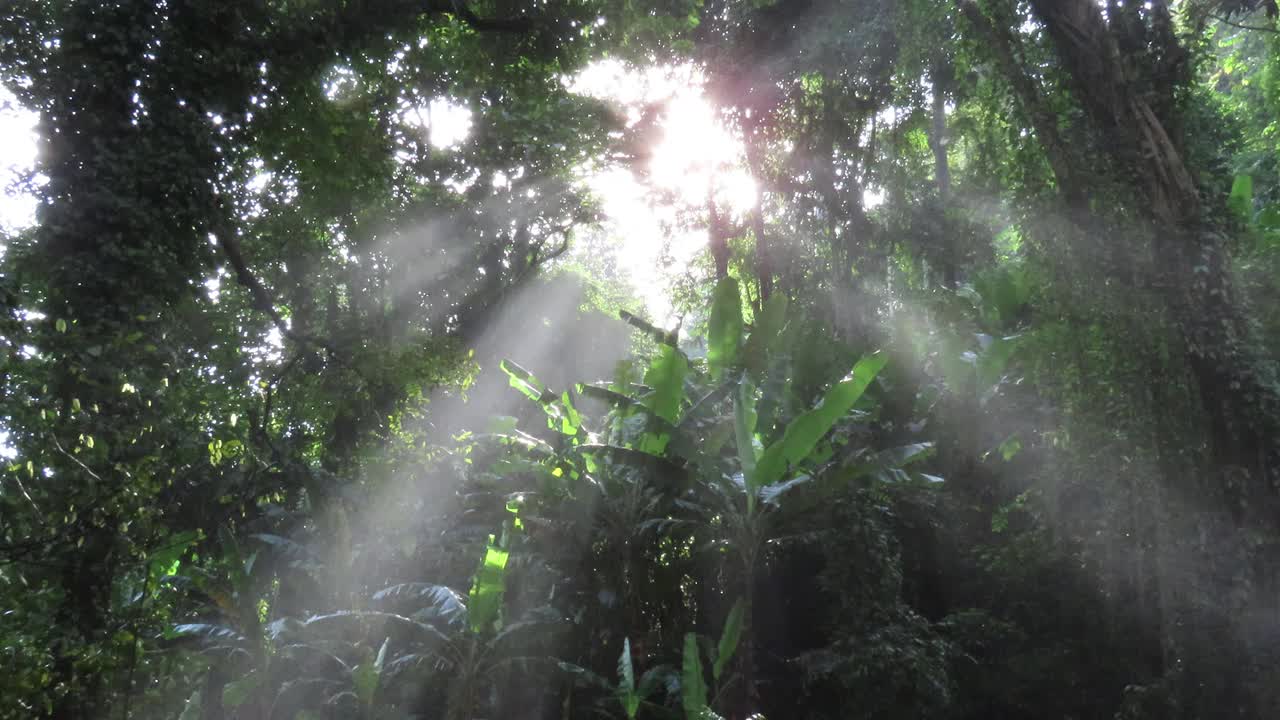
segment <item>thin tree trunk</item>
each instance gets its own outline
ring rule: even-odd
[[[929,141],[934,157],[935,177],[938,193],[938,227],[943,228],[942,271],[944,285],[949,288],[957,288],[958,278],[959,248],[957,235],[946,230],[945,215],[950,202],[951,180],[948,153],[949,141],[946,114],[946,99],[952,83],[953,68],[946,60],[938,59],[931,72],[932,90],[932,131]]]
[[[759,117],[754,117],[750,123],[746,140],[746,152],[748,168],[755,185],[755,200],[751,213],[752,230],[755,237],[756,270],[759,286],[759,311],[772,294],[774,269],[770,243],[765,231],[763,212],[764,194],[760,143],[762,142],[760,135],[763,120]]]

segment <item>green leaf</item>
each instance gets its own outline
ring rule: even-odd
[[[737,444],[737,458],[742,466],[742,477],[749,478],[755,473],[755,423],[756,419],[755,408],[755,387],[751,385],[751,380],[743,378],[737,389],[737,397],[733,398],[733,439]]]
[[[718,683],[722,675],[723,671],[736,652],[742,634],[745,614],[745,604],[743,599],[739,598],[735,603],[728,616],[720,638],[717,650],[717,655],[713,664],[713,677]]]
[[[789,469],[805,460],[830,429],[851,410],[887,362],[887,354],[876,353],[860,360],[853,369],[851,377],[830,389],[818,406],[794,419],[786,428],[782,438],[765,449],[755,467],[755,471],[747,476],[748,488],[753,495],[759,488],[779,481]]]
[[[856,467],[849,478],[857,478],[871,475],[885,481],[906,480],[910,478],[901,468],[932,456],[935,450],[934,444],[930,442],[905,445],[891,448],[876,453],[870,461]]]
[[[67,324],[65,319],[59,318],[55,321],[55,327],[58,333],[65,333],[67,329]]]
[[[202,713],[202,692],[197,688],[189,697],[186,701],[178,720],[200,720]]]
[[[372,601],[380,606],[389,607],[407,606],[416,608],[415,617],[429,616],[433,620],[438,618],[450,625],[464,621],[467,617],[468,610],[464,600],[460,593],[444,585],[414,582],[394,585],[375,593],[372,597]]]
[[[678,341],[676,333],[666,331],[639,317],[625,310],[622,310],[618,312],[621,319],[636,328],[644,332],[651,337],[657,342],[673,348],[677,347]]]
[[[619,684],[618,688],[620,700],[629,719],[634,719],[639,707],[641,699],[637,692],[629,638],[624,638],[624,646],[618,661]]]
[[[761,313],[755,320],[753,329],[745,344],[744,353],[746,366],[753,373],[758,375],[767,370],[769,359],[776,351],[785,326],[789,301],[784,293],[774,293],[765,304]]]
[[[182,624],[174,626],[169,634],[172,637],[191,636],[198,637],[210,644],[229,642],[235,644],[245,643],[246,638],[233,628],[221,625],[198,623]]]
[[[566,391],[561,394],[560,400],[561,406],[564,411],[562,416],[559,431],[566,435],[576,435],[582,424],[582,417],[573,404],[569,393]]]
[[[502,360],[499,365],[500,369],[509,376],[509,384],[530,399],[544,405],[554,399],[555,395],[548,390],[532,373],[510,360]]]
[[[707,708],[707,689],[704,678],[697,637],[695,633],[690,632],[685,635],[683,652],[682,675],[682,703],[687,720],[701,720]]]
[[[675,423],[679,415],[684,393],[683,383],[688,370],[688,360],[681,352],[673,347],[664,346],[645,373],[645,383],[653,389],[641,402],[657,416],[668,423]],[[648,453],[659,454],[664,451],[670,438],[669,433],[646,432],[640,444],[640,449]]]
[[[180,566],[181,558],[192,545],[199,540],[199,533],[195,531],[187,531],[169,537],[160,548],[148,555],[148,567],[153,586],[158,579],[174,575]]]
[[[225,706],[232,708],[238,707],[248,701],[256,690],[262,685],[263,677],[262,673],[252,672],[236,681],[229,683],[223,688],[222,701]]]
[[[688,360],[676,348],[664,347],[647,370],[644,379],[645,383],[653,388],[652,394],[644,402],[655,414],[671,423],[675,423],[679,415],[681,402],[684,396],[683,383],[688,370]]]
[[[1241,174],[1234,177],[1228,200],[1229,208],[1241,218],[1248,221],[1252,216],[1254,190],[1252,176],[1247,174]]]
[[[742,339],[743,325],[741,298],[737,281],[732,278],[725,278],[719,282],[714,291],[708,330],[708,351],[707,360],[711,377],[718,380],[725,371],[733,367],[737,362]]]
[[[1021,441],[1015,433],[1001,443],[998,449],[1004,461],[1010,461],[1022,450],[1023,446]]]
[[[384,641],[374,661],[362,663],[352,670],[352,683],[357,697],[364,708],[372,707],[377,692],[389,642],[389,636]]]
[[[497,628],[500,621],[502,599],[505,589],[505,570],[509,555],[508,551],[494,544],[494,536],[490,534],[490,541],[473,581],[469,596],[469,618],[471,630],[476,633],[483,633]]]
[[[499,367],[508,375],[510,386],[541,405],[548,417],[548,427],[569,436],[576,435],[581,427],[581,416],[573,405],[568,391],[558,395],[549,389],[529,371],[509,360],[503,360]]]
[[[995,338],[979,357],[977,363],[978,380],[982,389],[990,388],[999,382],[1011,358],[1018,347],[1018,335],[1004,338]]]

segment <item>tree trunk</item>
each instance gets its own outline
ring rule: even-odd
[[[1242,530],[1270,537],[1280,528],[1276,488],[1280,434],[1275,390],[1261,379],[1237,293],[1233,287],[1222,233],[1210,220],[1191,170],[1186,165],[1175,132],[1175,81],[1169,67],[1143,66],[1146,55],[1125,54],[1125,48],[1146,48],[1153,42],[1167,43],[1158,56],[1175,69],[1183,53],[1166,27],[1167,8],[1159,2],[1150,5],[1151,29],[1122,12],[1110,26],[1094,0],[1032,0],[1031,4],[1045,26],[1095,134],[1107,143],[1113,165],[1127,178],[1151,223],[1159,265],[1151,270],[1154,288],[1166,299],[1207,435],[1202,453],[1188,453],[1177,437],[1161,437],[1165,512],[1170,519],[1162,553],[1163,616],[1167,671],[1184,717],[1257,717],[1263,709],[1253,705],[1248,655],[1249,622],[1277,628],[1273,602],[1258,591],[1270,583],[1250,567],[1275,567],[1274,551],[1263,550],[1250,557]],[[1173,377],[1156,377],[1158,383],[1177,382]]]

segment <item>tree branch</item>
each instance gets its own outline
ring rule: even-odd
[[[528,17],[503,19],[481,18],[472,11],[463,0],[431,0],[428,5],[429,12],[449,14],[459,19],[478,32],[526,33],[534,29],[535,23],[533,19]]]
[[[1244,30],[1266,32],[1280,34],[1280,29],[1273,27],[1257,26],[1247,25],[1235,22],[1225,17],[1211,14],[1207,17],[1229,26]]]
[[[214,234],[218,244],[234,270],[238,283],[249,291],[253,299],[253,306],[268,315],[282,335],[300,344],[317,346],[325,350],[332,359],[341,360],[338,351],[325,340],[297,332],[290,328],[276,308],[272,294],[251,271],[246,262],[237,239],[232,231],[225,229]]]

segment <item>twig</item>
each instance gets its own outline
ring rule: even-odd
[[[1208,17],[1224,24],[1243,30],[1267,32],[1280,34],[1280,30],[1275,27],[1255,26],[1238,23],[1221,16],[1210,14]]]
[[[101,476],[100,476],[79,459],[64,449],[57,440],[56,436],[49,434],[48,436],[57,450],[71,460],[92,477],[100,483],[106,483]]]
[[[45,524],[42,511],[28,492],[19,475],[15,471],[14,475],[14,479],[23,495],[31,505],[36,512],[37,519],[43,527]]]
[[[338,358],[338,351],[325,341],[293,330],[289,326],[276,308],[273,295],[252,272],[248,266],[233,231],[225,229],[215,234],[218,244],[235,271],[237,282],[250,291],[254,307],[267,314],[283,336],[302,344],[314,345],[323,349],[334,359]]]

